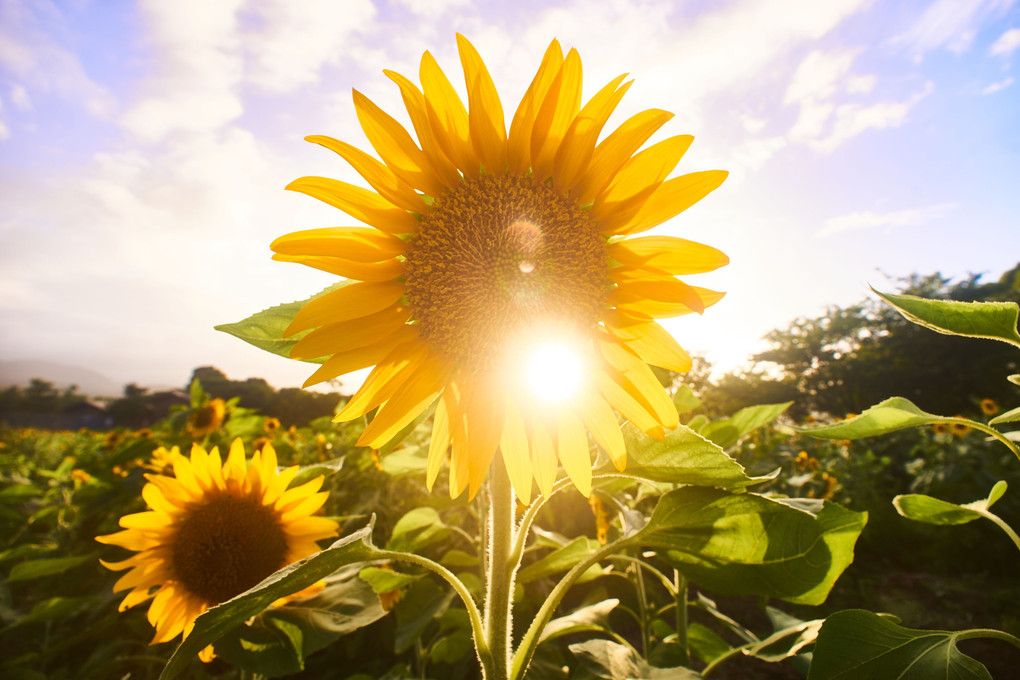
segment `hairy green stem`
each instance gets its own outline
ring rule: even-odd
[[[987,510],[977,510],[977,512],[991,521],[1004,531],[1018,549],[1020,551],[1020,536],[1014,531],[1010,525],[1005,522],[1002,518]]]
[[[511,562],[515,540],[515,512],[514,499],[510,481],[501,460],[497,455],[493,461],[489,471],[488,554],[488,571],[486,577],[486,594],[484,604],[484,626],[486,639],[491,655],[491,664],[489,668],[483,669],[485,680],[508,680],[510,671],[512,624],[512,597],[517,562]]]
[[[641,652],[642,656],[647,658],[649,649],[649,633],[648,628],[649,620],[646,591],[642,571],[639,567],[635,569],[636,582],[635,587],[637,594],[640,611],[640,623],[642,648]]]
[[[378,559],[396,561],[402,561],[429,569],[441,577],[451,586],[462,601],[468,614],[477,653],[483,668],[491,662],[492,654],[488,646],[480,614],[472,596],[461,580],[445,567],[427,558],[413,553],[409,553],[380,550],[377,554]]]
[[[674,577],[675,589],[674,593],[677,610],[676,615],[677,642],[680,649],[682,665],[689,666],[688,616],[687,601],[688,583],[686,577],[677,570],[674,570]]]
[[[992,629],[972,629],[961,632],[956,636],[958,640],[977,638],[989,638],[1001,640],[1009,643],[1020,649],[1020,638],[1017,637],[1003,631]]]
[[[966,425],[990,435],[998,440],[1010,449],[1019,461],[1020,459],[1020,448],[1012,441],[1002,433],[991,427],[978,422],[965,419],[952,419],[953,422]]]

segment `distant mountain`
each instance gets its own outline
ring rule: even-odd
[[[0,390],[15,385],[22,387],[27,386],[33,377],[52,382],[57,388],[64,389],[72,384],[77,385],[77,393],[93,397],[118,397],[123,395],[123,385],[95,371],[81,367],[40,360],[19,360],[17,361],[0,361]]]

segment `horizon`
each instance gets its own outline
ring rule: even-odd
[[[584,64],[584,98],[623,71],[636,81],[606,130],[638,110],[658,107],[677,114],[652,141],[676,134],[693,134],[696,140],[676,173],[725,168],[730,178],[707,199],[650,233],[680,236],[715,246],[731,257],[728,267],[689,280],[728,294],[704,315],[665,321],[664,326],[692,353],[706,356],[718,373],[733,369],[762,348],[762,335],[832,306],[853,304],[904,276],[939,272],[958,281],[973,271],[996,279],[1020,260],[1018,92],[1015,61],[1020,52],[1020,13],[1015,0],[935,0],[930,2],[733,0],[725,3],[530,1],[510,7],[467,0],[354,0],[335,7],[261,0],[111,3],[86,0],[52,5],[11,0],[0,6],[0,212],[0,356],[4,361],[42,360],[86,367],[123,384],[171,384],[197,366],[214,365],[236,381],[259,376],[278,389],[301,386],[311,366],[268,354],[214,329],[280,303],[306,299],[337,278],[270,260],[269,242],[286,232],[351,222],[336,211],[282,188],[299,176],[317,174],[362,183],[343,162],[301,138],[323,133],[367,149],[349,97],[355,87],[403,123],[399,94],[381,71],[388,68],[413,78],[422,52],[430,49],[463,97],[454,32],[471,38],[493,75],[505,108],[512,112],[551,38],[578,49]],[[356,385],[364,373],[348,376],[343,389]],[[614,26],[613,41],[603,39],[605,26]]]

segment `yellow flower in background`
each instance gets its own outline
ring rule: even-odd
[[[692,359],[655,319],[704,311],[724,294],[682,283],[676,276],[711,271],[728,263],[727,256],[715,248],[672,236],[635,236],[674,217],[719,186],[728,174],[722,171],[697,172],[667,179],[693,140],[689,135],[674,136],[639,150],[673,114],[658,109],[639,112],[603,138],[602,129],[631,83],[618,76],[581,106],[581,61],[575,49],[564,55],[557,40],[551,43],[507,130],[503,107],[486,67],[472,44],[457,36],[468,98],[466,107],[430,53],[422,55],[419,86],[397,73],[385,72],[398,86],[417,139],[356,89],[353,102],[363,130],[382,162],[345,142],[319,135],[307,138],[341,155],[374,190],[323,177],[302,177],[287,187],[320,199],[368,225],[307,230],[284,235],[272,244],[276,260],[305,264],[355,281],[309,301],[294,318],[286,334],[304,333],[290,354],[297,359],[328,357],[306,386],[374,365],[365,382],[336,418],[346,422],[379,408],[357,444],[377,450],[436,401],[427,474],[430,489],[450,451],[450,492],[476,494],[497,448],[520,500],[530,502],[533,478],[548,495],[560,463],[581,493],[590,494],[592,473],[587,433],[622,471],[627,457],[616,413],[656,438],[678,425],[677,410],[647,364],[686,373]]]
[[[297,465],[278,472],[276,454],[269,443],[248,462],[240,439],[235,440],[224,463],[216,447],[208,453],[195,444],[190,457],[178,456],[173,462],[175,477],[149,474],[142,495],[150,510],[121,517],[120,524],[125,530],[95,540],[134,551],[138,554],[119,562],[101,562],[113,571],[130,570],[114,585],[114,592],[130,590],[120,605],[121,612],[153,597],[147,620],[157,629],[151,644],[168,641],[179,635],[188,636],[197,617],[209,607],[225,601],[250,588],[280,568],[320,550],[316,541],[338,535],[337,522],[312,515],[324,505],[329,493],[318,491],[324,481],[322,476],[300,486],[287,489],[298,469]],[[205,660],[211,659],[214,651],[209,646],[199,655]]]
[[[988,416],[992,416],[996,414],[1000,411],[1000,407],[995,400],[989,398],[985,398],[980,400],[980,407],[983,413]]]
[[[187,430],[192,437],[197,439],[214,432],[222,425],[226,411],[226,406],[224,400],[216,398],[194,410],[190,415],[187,422]]]
[[[264,421],[263,426],[264,431],[271,434],[276,432],[280,427],[280,422],[277,418],[273,417],[266,417]]]
[[[969,425],[962,423],[952,423],[949,425],[951,433],[958,438],[962,438],[970,433],[972,429]],[[958,415],[954,417],[960,418],[963,416]]]
[[[182,457],[179,447],[175,446],[168,450],[164,447],[160,446],[153,451],[149,461],[144,464],[143,467],[157,474],[170,475],[174,475],[174,464],[177,458]]]

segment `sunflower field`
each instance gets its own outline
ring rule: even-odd
[[[693,140],[681,134],[644,146],[672,114],[646,109],[603,136],[603,128],[631,84],[621,75],[581,103],[581,56],[551,41],[519,105],[509,117],[474,45],[457,35],[468,100],[463,102],[428,51],[421,58],[419,85],[389,70],[413,129],[407,129],[356,89],[354,109],[375,156],[329,136],[308,138],[344,159],[372,189],[325,177],[301,177],[288,188],[328,203],[362,225],[305,229],[275,239],[274,259],[330,272],[341,280],[306,300],[280,305],[217,328],[269,352],[310,363],[307,386],[371,367],[362,385],[330,415],[298,428],[190,383],[190,401],[147,429],[77,432],[0,429],[0,646],[4,678],[483,678],[487,680],[765,678],[976,678],[1007,677],[1020,666],[1015,490],[1020,484],[1019,407],[988,400],[973,417],[938,415],[896,394],[840,419],[791,418],[791,401],[748,405],[728,414],[709,413],[682,378],[694,361],[658,320],[706,311],[724,295],[680,279],[726,267],[730,258],[712,246],[646,232],[678,215],[722,185],[726,171],[701,170],[669,178]],[[904,319],[927,331],[1020,348],[1017,303],[940,300],[875,292]]]

